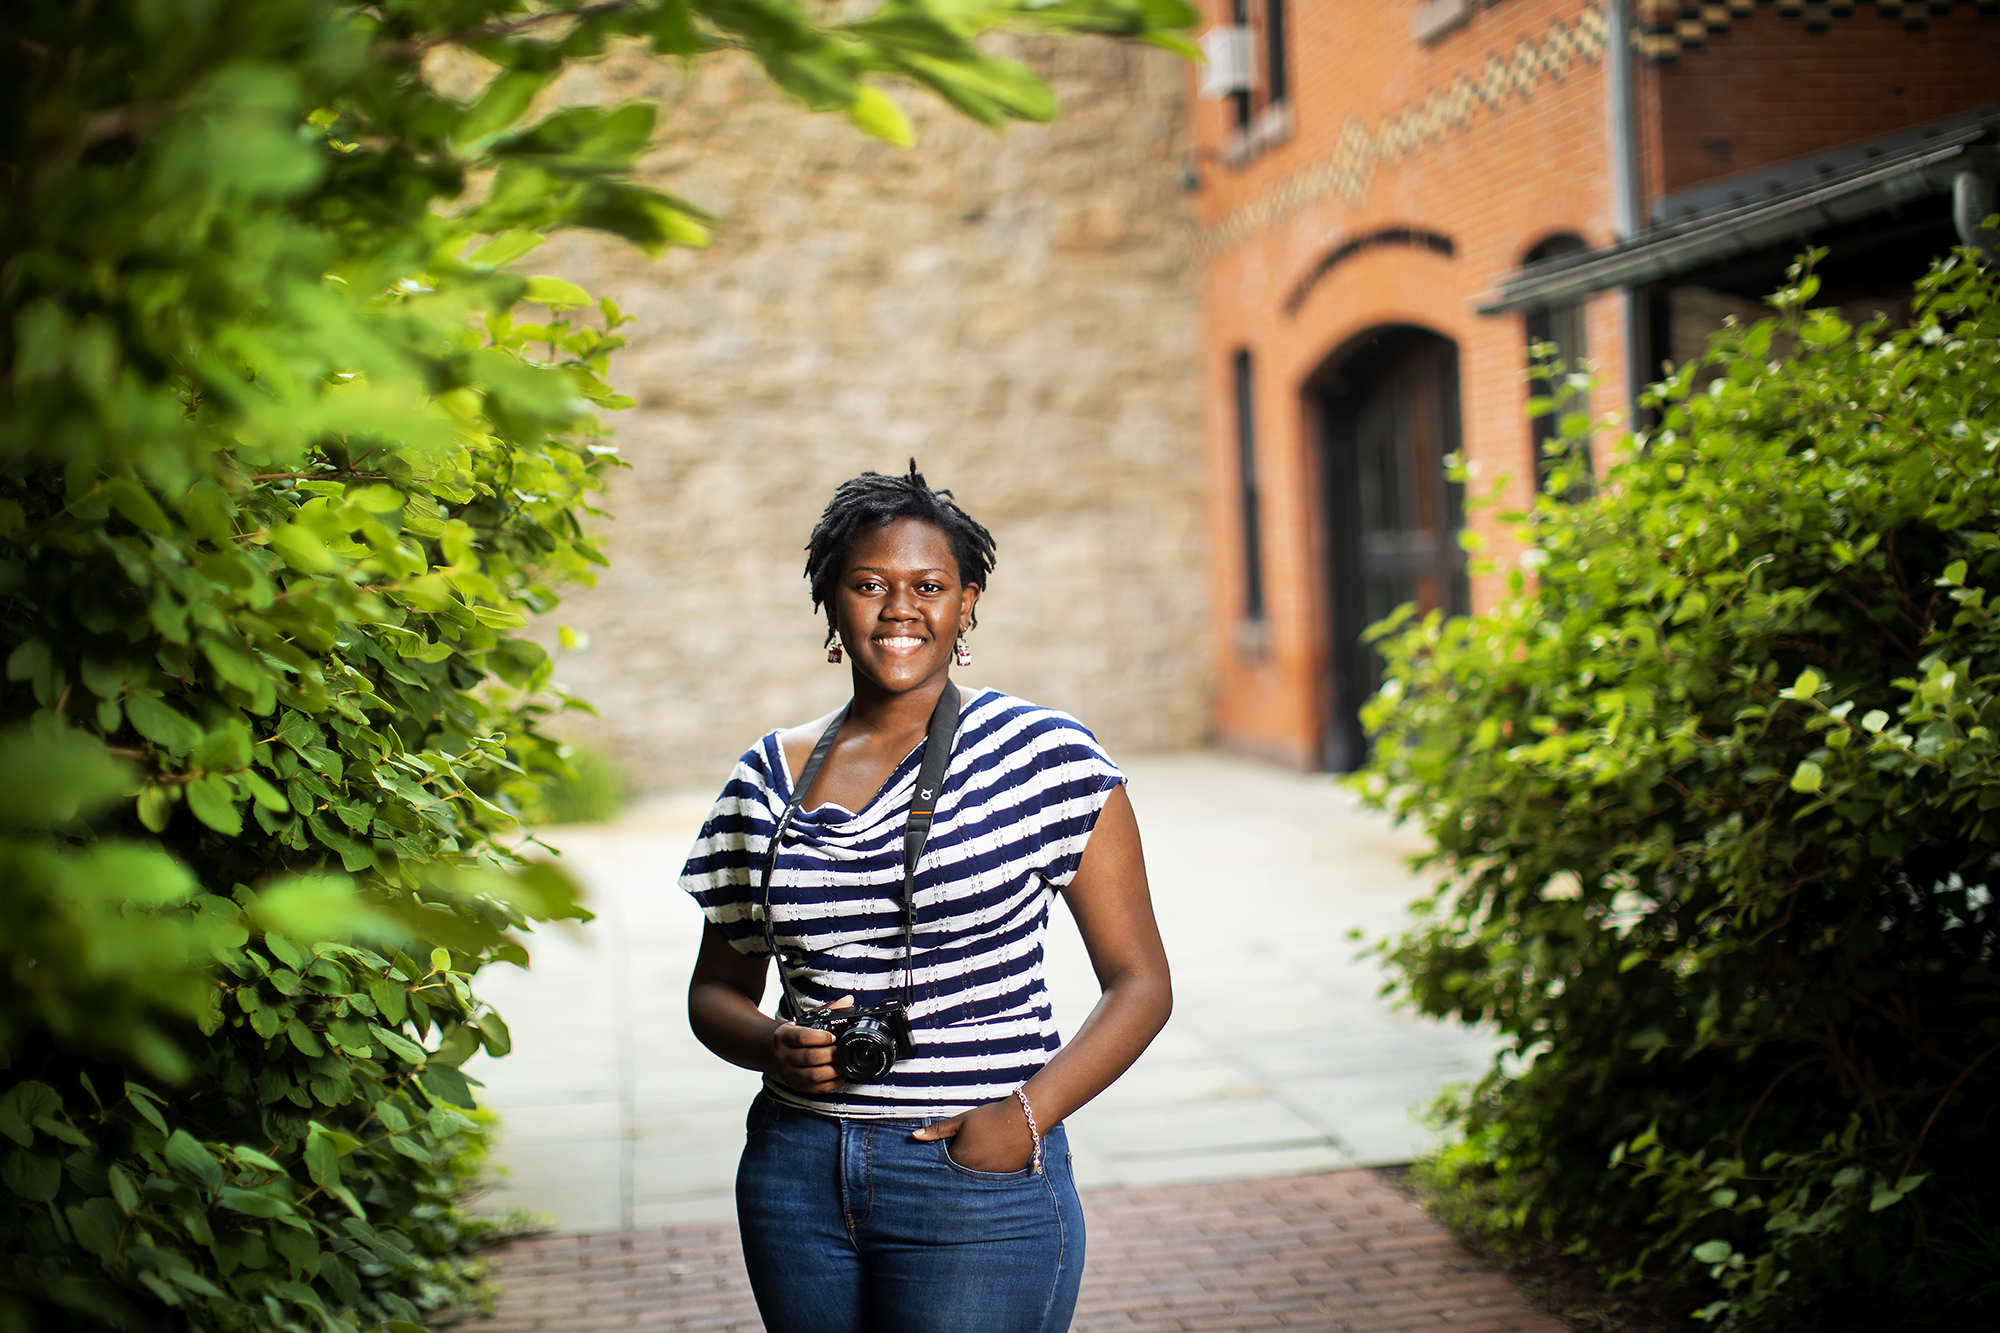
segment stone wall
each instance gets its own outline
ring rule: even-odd
[[[864,469],[902,470],[909,456],[995,532],[1000,554],[961,684],[993,686],[1079,715],[1116,753],[1190,746],[1205,738],[1208,705],[1193,230],[1181,187],[1186,67],[1160,50],[1094,41],[1015,47],[1061,94],[1062,120],[995,133],[906,95],[919,144],[906,152],[864,138],[839,116],[811,116],[769,91],[745,65],[713,60],[691,70],[620,56],[573,73],[557,94],[568,102],[663,97],[664,148],[647,162],[648,179],[709,209],[720,219],[713,248],[660,261],[587,237],[557,242],[522,267],[572,277],[638,317],[612,378],[639,406],[612,418],[626,460],[608,495],[610,567],[595,590],[572,590],[553,619],[588,634],[587,649],[561,655],[557,677],[602,710],[602,721],[572,720],[572,734],[612,750],[642,788],[720,781],[734,757],[767,728],[810,720],[845,697],[846,671],[826,664],[802,572],[804,539],[835,483]]]

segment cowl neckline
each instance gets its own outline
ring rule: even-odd
[[[905,819],[927,738],[918,742],[890,773],[874,796],[855,812],[831,800],[809,810],[802,806],[794,815],[786,837],[822,847],[868,839],[886,823],[894,822],[899,826]],[[770,788],[775,801],[775,812],[781,814],[793,795],[793,780],[778,730],[766,737],[766,749],[774,768]],[[960,724],[973,704],[990,692],[986,689],[961,691]]]

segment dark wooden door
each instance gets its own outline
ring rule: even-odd
[[[1365,761],[1368,743],[1360,725],[1359,707],[1381,684],[1383,659],[1363,638],[1364,630],[1403,604],[1414,602],[1419,612],[1466,613],[1470,604],[1465,555],[1457,540],[1463,521],[1463,487],[1446,477],[1445,458],[1460,446],[1456,347],[1446,339],[1415,328],[1393,328],[1373,336],[1320,382],[1321,418],[1325,428],[1326,525],[1332,626],[1330,712],[1323,757],[1331,770],[1350,771]]]

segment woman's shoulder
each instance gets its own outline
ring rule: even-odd
[[[802,771],[814,748],[838,710],[834,711],[805,724],[773,731],[760,740],[757,748],[767,769],[774,760],[773,748],[783,756],[787,771],[786,775],[787,785]]]
[[[991,689],[971,692],[963,711],[961,728],[970,738],[1003,737],[1012,745],[1029,745],[1037,748],[1081,745],[1101,753],[1101,748],[1093,732],[1075,716],[1061,710],[1041,705]]]

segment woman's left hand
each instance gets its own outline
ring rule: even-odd
[[[976,1171],[1004,1174],[1021,1171],[1032,1161],[1034,1142],[1018,1100],[1011,1096],[914,1131],[914,1137],[924,1141],[953,1140],[947,1152],[958,1165]]]

